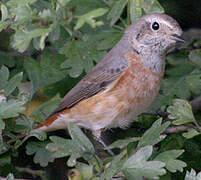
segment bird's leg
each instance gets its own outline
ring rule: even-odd
[[[107,145],[104,141],[101,136],[101,130],[96,130],[98,131],[93,131],[92,134],[95,140],[99,142],[104,148],[107,148]],[[115,156],[114,152],[112,150],[108,149],[105,150],[112,156]]]

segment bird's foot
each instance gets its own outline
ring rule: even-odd
[[[94,139],[100,143],[105,149],[106,147],[106,151],[112,156],[115,156],[114,152],[112,150],[108,149],[107,150],[107,145],[104,141],[101,136],[101,130],[97,130],[99,131],[94,131],[92,132]]]

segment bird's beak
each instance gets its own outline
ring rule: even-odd
[[[185,40],[180,36],[176,34],[172,34],[171,37],[173,40],[180,42],[185,43]]]

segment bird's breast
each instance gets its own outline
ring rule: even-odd
[[[114,121],[118,121],[118,126],[122,127],[126,127],[130,123],[133,118],[145,111],[147,107],[151,104],[155,97],[158,93],[163,75],[163,73],[159,74],[155,72],[152,71],[142,64],[139,58],[132,52],[125,55],[125,57],[129,63],[129,67],[119,79],[118,81],[114,87],[108,95],[109,97],[109,94],[114,94],[118,101],[122,106],[122,112],[117,117]]]

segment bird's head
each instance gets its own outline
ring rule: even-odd
[[[134,47],[138,48],[138,51],[142,51],[149,50],[159,54],[162,55],[164,54],[176,44],[176,42],[184,42],[184,41],[181,37],[182,31],[179,25],[176,20],[175,20],[171,17],[165,14],[156,13],[154,14],[149,14],[144,16],[135,22],[127,28],[126,32],[129,36],[129,38],[133,42],[131,42]]]

